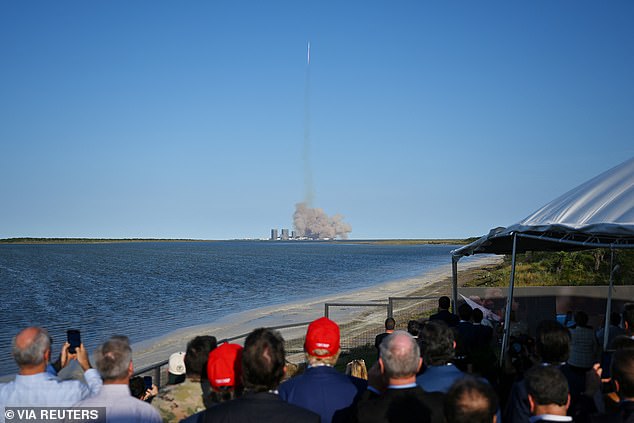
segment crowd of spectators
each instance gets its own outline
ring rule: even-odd
[[[357,358],[349,362],[344,373],[334,368],[341,355],[340,329],[337,323],[323,316],[308,325],[304,344],[305,368],[298,370],[287,361],[283,337],[273,329],[259,328],[249,334],[243,345],[223,342],[219,345],[214,336],[198,336],[191,340],[183,351],[170,355],[168,370],[168,384],[159,391],[154,385],[135,377],[130,343],[126,336],[113,336],[100,345],[93,355],[95,369],[82,343],[71,354],[70,343],[63,344],[55,366],[51,365],[51,341],[45,328],[33,327],[24,328],[13,338],[13,356],[20,370],[14,380],[0,385],[0,411],[13,407],[100,407],[106,410],[106,422],[158,423],[162,421],[194,423],[223,422],[338,422],[371,423],[377,422],[482,423],[575,422],[580,423],[621,422],[634,423],[634,304],[626,304],[622,313],[610,317],[608,350],[601,349],[605,333],[589,327],[587,314],[582,311],[575,313],[570,325],[547,319],[539,323],[532,338],[524,333],[510,345],[505,361],[513,364],[502,369],[497,368],[496,332],[484,318],[481,310],[464,303],[458,307],[458,315],[451,314],[449,298],[440,297],[438,312],[425,321],[408,321],[406,331],[396,330],[396,322],[391,317],[385,321],[385,332],[377,335],[375,345],[378,355],[375,363],[367,368],[364,360]],[[75,361],[81,370],[80,378],[62,381],[56,373]],[[9,415],[4,412],[0,414],[0,423],[7,421]]]

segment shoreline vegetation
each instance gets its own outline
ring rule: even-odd
[[[569,252],[530,252],[517,255],[516,260],[515,286],[521,287],[538,286],[604,286],[609,284],[611,269],[611,251],[603,248],[583,251]],[[467,287],[507,287],[509,283],[511,270],[511,256],[505,255],[500,263],[485,270],[481,274],[461,285]],[[613,265],[620,264],[620,270],[614,274],[614,285],[631,285],[634,281],[634,251],[616,250]]]
[[[281,242],[313,242],[336,243],[345,243],[387,245],[467,245],[478,238],[454,239],[393,239],[361,240],[300,240],[276,241],[261,239],[240,239],[218,240],[192,239],[140,238],[48,238],[20,237],[18,238],[12,238],[0,239],[0,244],[85,244],[108,243],[132,243],[155,242],[217,242],[226,241]]]

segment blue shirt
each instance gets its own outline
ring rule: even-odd
[[[0,384],[0,423],[4,423],[4,407],[11,406],[24,406],[43,407],[50,406],[69,407],[81,400],[99,392],[102,386],[102,381],[98,372],[94,369],[89,369],[83,374],[87,383],[77,380],[60,380],[55,376],[47,372],[38,373],[33,375],[16,375],[15,380],[5,384]]]
[[[441,392],[446,393],[454,382],[466,376],[467,375],[452,364],[446,364],[448,365],[430,366],[425,369],[425,371],[416,378],[416,382],[425,392]]]

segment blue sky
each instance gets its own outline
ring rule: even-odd
[[[0,237],[143,237],[221,239],[268,237],[271,228],[291,227],[295,204],[306,199],[304,144],[308,127],[314,205],[331,215],[340,213],[352,227],[351,238],[456,238],[484,235],[491,227],[511,225],[558,195],[634,155],[634,1],[547,1],[520,2],[492,1],[349,1],[345,2],[249,1],[5,1],[0,3]],[[306,66],[306,42],[311,41],[311,64]]]

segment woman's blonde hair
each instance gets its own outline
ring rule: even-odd
[[[351,376],[367,380],[368,378],[367,368],[364,359],[356,359],[347,363],[345,373],[347,375],[351,375]]]

